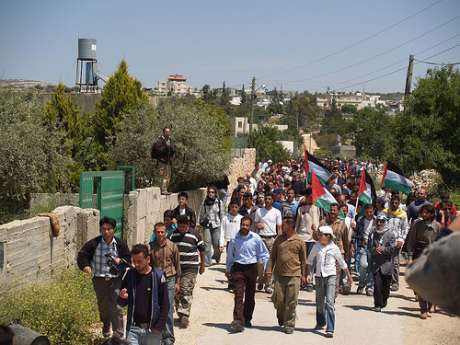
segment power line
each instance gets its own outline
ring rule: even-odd
[[[444,1],[445,0],[438,0],[433,2],[427,6],[416,12],[403,18],[400,20],[387,26],[382,29],[359,40],[346,46],[339,49],[328,54],[300,65],[294,66],[284,71],[284,73],[288,72],[292,70],[304,67],[308,65],[318,63],[323,61],[331,57],[342,53],[361,44],[362,43],[367,41],[378,36],[383,33],[390,30],[406,21],[411,19],[433,7]],[[263,74],[262,76],[258,78],[264,78]]]
[[[426,61],[415,59],[416,62],[421,63],[432,65],[442,66],[451,65],[456,65],[460,64],[460,62],[450,63],[438,63]]]
[[[370,75],[374,74],[387,69],[394,66],[406,61],[408,57],[404,57],[404,58],[398,60],[393,62],[393,63],[386,65],[374,71],[363,74],[357,77],[352,78],[347,80],[335,83],[330,83],[333,85],[339,85],[348,83],[352,81],[359,80]],[[437,43],[434,45],[417,52],[413,55],[418,55],[422,54],[439,46],[459,36],[460,36],[460,32],[447,39]]]
[[[458,15],[418,35],[395,46],[384,51],[367,58],[360,60],[356,62],[343,67],[336,70],[320,74],[309,78],[299,79],[300,80],[283,81],[283,83],[287,83],[291,84],[314,80],[322,77],[327,76],[347,70],[353,67],[358,66],[362,64],[388,54],[412,42],[424,37],[433,32],[460,18],[460,15]]]
[[[408,66],[403,66],[395,70],[375,77],[367,80],[349,85],[346,86],[338,89],[338,90],[342,90],[346,89],[360,85],[389,76],[399,72],[406,69],[407,67]],[[441,51],[426,58],[424,59],[429,59],[435,57],[460,46],[460,43],[457,44]]]

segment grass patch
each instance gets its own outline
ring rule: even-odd
[[[0,324],[7,324],[14,320],[20,320],[23,325],[47,336],[52,344],[67,345],[84,345],[91,344],[95,337],[90,328],[98,321],[98,313],[96,299],[90,278],[79,271],[75,268],[71,268],[63,273],[60,277],[50,282],[39,284],[26,288],[15,293],[10,293],[0,297]]]

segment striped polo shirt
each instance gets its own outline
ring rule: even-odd
[[[198,271],[199,263],[199,252],[205,252],[205,245],[201,237],[195,230],[190,229],[185,233],[178,232],[180,230],[175,230],[171,236],[170,240],[176,244],[179,250],[180,258],[181,271]]]

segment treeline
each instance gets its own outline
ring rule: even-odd
[[[367,108],[354,114],[350,120],[345,119],[340,111],[334,109],[326,114],[321,131],[322,134],[339,134],[343,141],[348,139],[356,146],[358,158],[365,159],[392,160],[407,173],[411,173],[425,169],[436,169],[441,175],[445,184],[449,186],[460,186],[460,72],[451,66],[447,66],[443,68],[428,70],[426,76],[418,80],[417,85],[410,96],[404,100],[404,111],[393,115],[386,114],[384,110]]]
[[[151,106],[140,82],[128,74],[127,62],[122,61],[117,70],[107,82],[94,112],[82,114],[66,93],[63,85],[58,86],[50,101],[43,105],[33,93],[23,93],[4,89],[0,90],[0,204],[0,221],[8,220],[26,208],[30,192],[78,192],[80,172],[87,170],[104,170],[113,169],[120,164],[131,164],[136,166],[136,187],[152,185],[158,177],[157,163],[150,158],[151,145],[161,133],[162,127],[171,126],[179,154],[173,166],[173,188],[180,189],[194,188],[220,178],[226,171],[230,162],[231,130],[229,118],[221,108],[194,98],[163,98],[155,109]]]

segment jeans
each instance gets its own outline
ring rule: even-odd
[[[391,284],[395,286],[395,287],[399,287],[399,282],[400,262],[400,258],[401,248],[396,248],[394,252],[393,271]]]
[[[173,277],[167,278],[168,297],[169,301],[169,305],[168,318],[162,333],[163,345],[171,345],[175,343],[174,330],[174,314],[175,292],[175,285],[176,279],[174,275]]]
[[[161,345],[162,337],[161,333],[155,333],[145,329],[135,326],[131,326],[126,339],[130,342],[131,345]]]
[[[205,255],[206,253],[206,264],[211,265],[213,258],[219,263],[221,255],[219,244],[220,238],[220,234],[221,230],[219,226],[216,228],[210,228],[212,229],[206,228],[204,230],[204,241],[206,248]]]
[[[356,259],[357,264],[359,268],[359,283],[358,288],[373,288],[373,276],[371,271],[369,267],[370,258],[370,254],[366,247],[361,247],[358,252]]]
[[[323,277],[316,276],[316,322],[318,326],[322,326],[326,325],[326,332],[334,332],[335,326],[335,309],[334,305],[335,301],[336,277],[334,274],[333,276]]]

